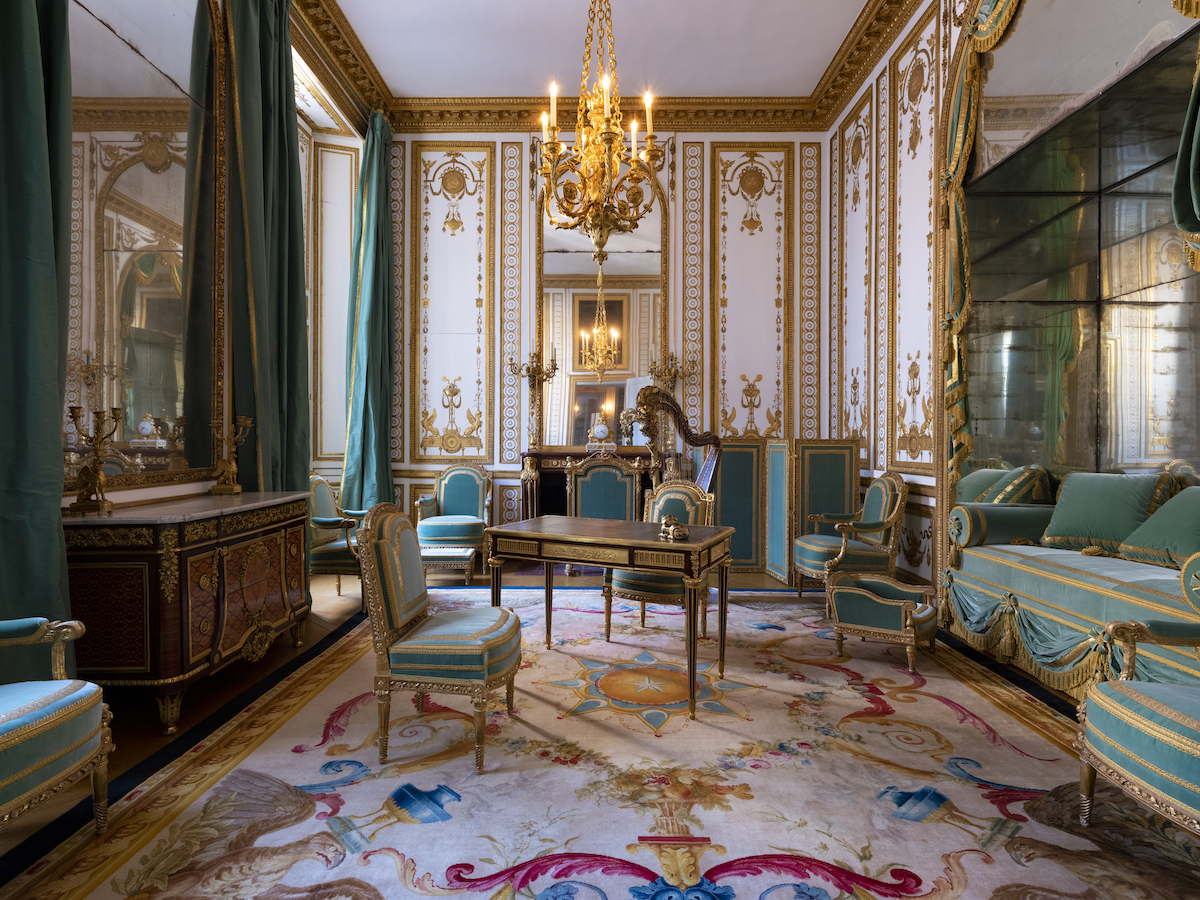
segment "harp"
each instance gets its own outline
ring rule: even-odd
[[[705,492],[711,491],[721,453],[721,438],[714,432],[697,433],[692,428],[678,403],[671,394],[656,386],[645,386],[637,394],[635,418],[648,441],[653,485],[658,486],[663,473],[664,455],[672,464],[675,459],[675,448],[664,446],[674,435],[668,426],[670,422],[687,448],[707,447],[694,480]]]

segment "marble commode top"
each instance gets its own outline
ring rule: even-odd
[[[221,495],[203,494],[156,503],[115,509],[111,515],[63,516],[63,527],[93,527],[97,524],[144,525],[159,525],[186,522],[234,514],[297,500],[307,500],[310,495],[307,491],[297,492],[249,492]]]

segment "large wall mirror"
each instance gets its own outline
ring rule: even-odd
[[[1167,4],[1097,3],[1082,16],[1048,0],[1026,0],[1010,37],[996,50],[984,89],[982,135],[977,144],[975,174],[966,187],[973,300],[966,328],[970,421],[976,447],[969,468],[1041,464],[1060,474],[1074,470],[1126,472],[1161,468],[1173,459],[1197,457],[1196,424],[1200,408],[1200,279],[1187,264],[1185,246],[1173,223],[1170,194],[1179,141],[1196,66],[1197,32]],[[1031,113],[1026,122],[1015,122],[1022,108]]]
[[[217,238],[217,126],[221,88],[216,61],[219,14],[215,0],[185,0],[167,4],[138,0],[71,0],[69,21],[73,96],[73,161],[72,282],[68,346],[68,387],[63,419],[64,472],[69,492],[79,468],[91,460],[84,436],[97,428],[95,410],[105,410],[113,441],[104,464],[109,488],[197,479],[210,474],[215,459],[213,419],[223,418],[224,322],[214,263],[223,252]]]
[[[615,367],[600,378],[585,366],[582,354],[583,335],[592,333],[597,310],[596,264],[590,239],[580,231],[555,229],[550,223],[539,196],[537,294],[542,297],[537,338],[545,360],[554,359],[558,374],[545,384],[542,405],[542,447],[583,447],[592,428],[603,420],[612,439],[620,445],[626,442],[620,430],[621,411],[633,405],[638,390],[650,382],[650,363],[662,359],[666,346],[669,237],[665,193],[658,179],[653,181],[654,206],[631,232],[609,236],[604,272],[605,316],[620,345]],[[641,441],[635,433],[632,444]]]

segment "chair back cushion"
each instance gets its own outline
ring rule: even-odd
[[[867,488],[862,509],[861,522],[877,522],[884,521],[895,512],[901,494],[892,478],[885,475],[873,480]],[[881,532],[856,534],[856,538],[865,543],[880,546],[887,546],[891,543],[892,531],[897,524]]]
[[[666,515],[673,515],[679,522],[691,525],[712,525],[713,509],[712,495],[705,494],[696,484],[689,482],[668,482],[661,483],[654,491],[647,491],[644,518],[645,522],[661,522]]]
[[[331,486],[324,478],[313,473],[310,477],[310,490],[311,494],[310,515],[319,518],[332,518],[340,516]],[[331,531],[327,529],[322,532],[309,523],[310,538],[314,544],[335,540],[340,536],[338,532]]]
[[[568,473],[568,478],[573,478],[573,498],[571,514],[578,516],[604,519],[625,520],[635,519],[637,491],[639,487],[640,475],[628,474],[616,463],[601,463],[586,466],[583,471],[573,476]]]
[[[363,575],[367,591],[373,629],[378,640],[381,626],[391,635],[424,613],[429,605],[420,550],[415,531],[407,517],[394,504],[379,504],[369,512],[359,539],[360,559],[363,563]],[[381,613],[384,621],[376,623],[376,612]]]
[[[468,466],[452,466],[439,475],[436,487],[436,495],[439,515],[458,515],[484,519],[485,513],[486,477],[478,469]]]

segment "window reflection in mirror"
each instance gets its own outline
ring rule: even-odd
[[[105,468],[108,475],[129,475],[134,483],[144,474],[211,466],[212,367],[212,141],[213,137],[210,0],[187,0],[167,4],[125,0],[72,0],[69,6],[73,103],[74,213],[72,223],[72,284],[68,341],[67,407],[83,407],[82,429],[90,431],[92,410],[120,407],[120,422]],[[89,458],[89,449],[64,409],[64,473],[69,480]],[[186,352],[188,325],[197,329],[193,353]],[[193,43],[198,57],[193,68]]]

